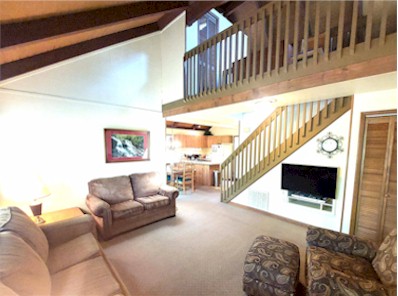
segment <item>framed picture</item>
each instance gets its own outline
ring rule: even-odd
[[[147,131],[119,130],[121,129],[105,129],[105,140],[106,162],[119,162],[136,161],[149,160],[149,132]]]

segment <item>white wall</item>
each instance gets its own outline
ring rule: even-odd
[[[181,16],[176,19],[169,25],[165,28],[161,35],[161,42],[162,88],[162,102],[163,104],[182,99],[184,94],[183,93],[184,84],[183,75],[183,59],[185,52],[185,12]]]
[[[361,112],[375,111],[392,109],[396,108],[396,89],[360,94],[354,96],[354,106],[352,111],[348,112],[313,139],[306,144],[299,150],[286,159],[284,163],[302,164],[307,165],[338,167],[338,176],[335,205],[336,205],[334,213],[321,212],[318,210],[303,206],[288,203],[286,191],[281,190],[281,164],[276,167],[236,198],[233,200],[235,202],[250,206],[301,222],[348,233],[350,225],[355,174],[358,146],[359,129]],[[316,152],[318,144],[316,140],[329,132],[344,137],[343,144],[344,151],[330,159]],[[241,123],[241,129],[250,129],[251,131],[257,126],[252,126],[251,124],[258,121],[257,116],[251,117],[250,114],[245,114]],[[258,202],[258,193],[268,193],[268,203]],[[349,138],[350,127],[350,118],[352,112],[352,119],[351,138]]]
[[[0,133],[1,137],[0,154],[0,206],[10,204],[21,206],[30,213],[25,200],[28,194],[24,187],[32,179],[41,178],[52,194],[44,203],[43,212],[74,206],[85,208],[85,198],[88,191],[87,182],[95,178],[130,174],[135,172],[158,171],[165,175],[165,120],[161,114],[162,98],[182,98],[182,63],[184,43],[184,15],[166,28],[164,32],[160,32],[112,46],[23,75],[0,84]],[[104,128],[111,128],[150,131],[150,160],[118,163],[105,163]],[[174,51],[173,46],[180,50]]]
[[[250,191],[261,192],[268,193],[269,198],[268,205],[268,209],[263,209],[268,212],[295,220],[301,222],[314,225],[321,227],[338,230],[340,226],[340,222],[343,210],[344,189],[345,169],[347,161],[348,129],[350,122],[350,112],[348,112],[294,153],[282,162],[284,163],[317,166],[338,167],[338,173],[335,205],[335,209],[333,213],[323,211],[300,205],[293,204],[288,202],[287,191],[281,189],[281,165],[278,165],[267,174],[261,178],[248,190],[243,194],[234,200],[239,203],[246,204],[250,202]],[[317,152],[318,148],[318,139],[324,136],[329,132],[343,138],[343,152],[338,154],[331,158]]]
[[[348,170],[346,186],[346,197],[342,227],[342,231],[348,233],[350,228],[350,223],[352,208],[353,197],[356,168],[356,162],[358,155],[358,147],[360,123],[361,113],[366,112],[397,109],[397,96],[396,89],[391,90],[387,90],[367,93],[355,95],[353,111],[353,116],[351,134],[350,148]]]

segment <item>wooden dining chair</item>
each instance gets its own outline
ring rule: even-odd
[[[175,181],[175,186],[179,189],[180,189],[185,193],[186,190],[189,186],[194,193],[195,187],[194,165],[193,165],[189,163],[182,163],[181,165],[177,166],[177,168],[175,172],[176,176]],[[178,168],[182,168],[179,171]]]

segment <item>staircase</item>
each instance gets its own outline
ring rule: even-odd
[[[226,203],[230,201],[251,185],[261,177],[293,153],[349,110],[351,109],[352,97],[342,97],[338,98],[330,99],[279,107],[267,118],[258,127],[221,165],[221,201]]]

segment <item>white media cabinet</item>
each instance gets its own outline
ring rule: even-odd
[[[300,195],[294,194],[288,194],[288,199],[290,203],[298,204],[301,205],[321,210],[322,211],[332,212],[333,214],[334,210],[335,200],[330,198],[325,200],[317,199]]]

